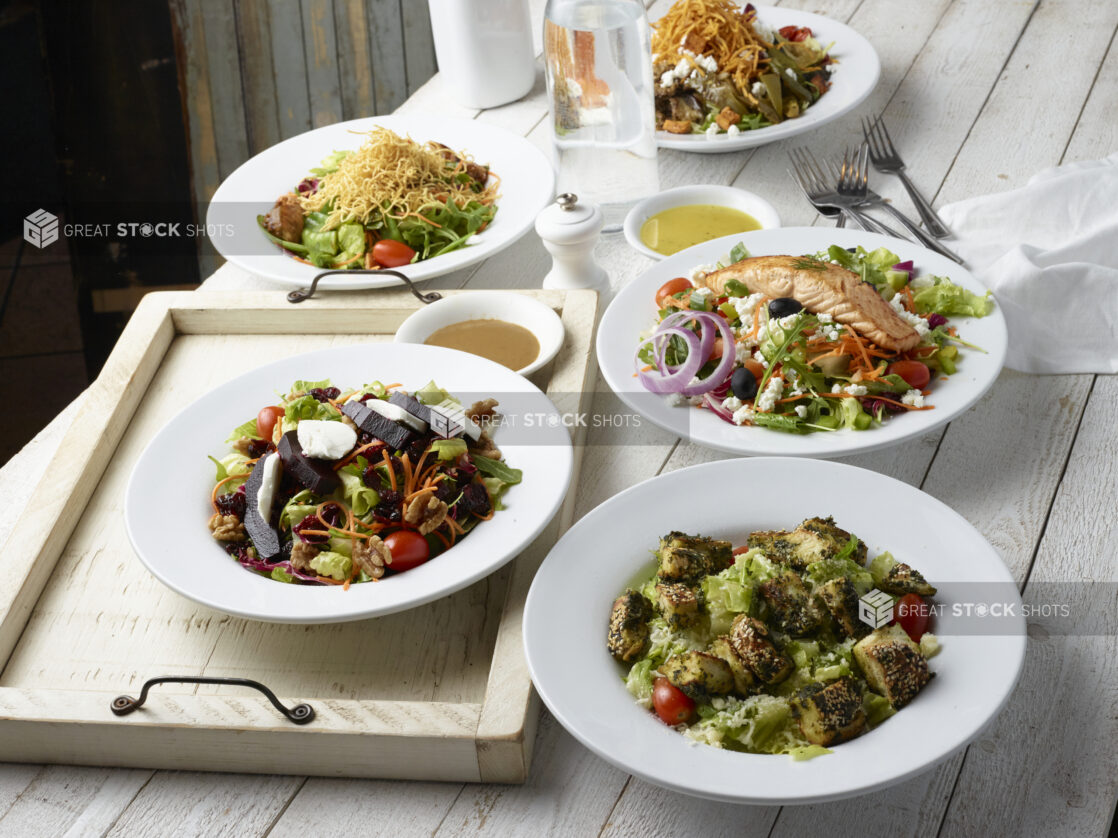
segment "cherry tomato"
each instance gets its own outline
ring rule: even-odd
[[[894,607],[894,622],[900,625],[914,642],[918,642],[923,634],[927,631],[931,613],[928,605],[920,595],[914,593],[904,594]]]
[[[918,361],[905,360],[894,362],[887,367],[886,373],[899,375],[912,389],[921,390],[926,387],[930,379],[930,370],[928,366]]]
[[[807,27],[798,27],[790,25],[783,27],[778,30],[780,35],[788,41],[797,42],[803,41],[807,38],[812,36],[812,30]]]
[[[655,298],[655,302],[659,308],[663,308],[665,298],[669,297],[681,291],[688,290],[693,287],[691,283],[687,278],[681,277],[677,277],[668,281],[661,286],[656,293]]]
[[[661,677],[654,680],[652,699],[654,708],[657,714],[664,723],[672,726],[689,721],[694,711],[695,702],[665,678]]]
[[[412,569],[426,562],[430,555],[430,548],[425,538],[415,531],[407,530],[398,530],[385,537],[384,542],[392,555],[392,560],[389,566],[393,572],[402,572]]]
[[[266,406],[259,411],[256,421],[257,434],[262,438],[269,441],[273,438],[274,428],[277,421],[284,416],[285,412],[284,407],[274,406]]]
[[[417,252],[406,244],[390,239],[383,239],[375,243],[372,253],[374,259],[381,267],[394,268],[410,264]]]

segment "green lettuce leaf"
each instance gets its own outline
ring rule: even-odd
[[[357,517],[363,517],[380,502],[380,496],[375,490],[366,486],[363,479],[363,468],[352,464],[344,467],[337,472],[342,484],[344,499]],[[362,456],[358,460],[365,460]]]
[[[874,585],[880,585],[885,578],[896,563],[894,557],[888,552],[883,552],[876,556],[869,564],[868,569],[873,581]]]
[[[218,460],[211,456],[207,457],[216,465],[216,473],[215,482],[220,482],[231,476],[247,476],[251,470],[246,456],[237,452],[233,452]],[[239,484],[227,484],[231,487],[225,491],[233,491]]]
[[[255,417],[236,427],[231,434],[225,441],[228,442],[233,442],[242,438],[261,439],[257,430],[256,418]]]
[[[918,290],[914,295],[914,301],[918,313],[925,314],[934,312],[947,316],[951,315],[981,317],[985,316],[993,310],[993,303],[988,290],[984,296],[977,295],[943,277],[935,277],[936,284]]]
[[[335,150],[324,158],[319,167],[310,169],[310,173],[318,178],[336,172],[342,161],[351,153],[349,150]]]
[[[626,688],[634,698],[642,702],[650,702],[653,686],[653,672],[656,666],[651,659],[646,658],[633,665],[625,679]]]
[[[339,581],[347,580],[352,569],[352,559],[340,553],[332,551],[321,551],[310,562],[310,567],[321,575],[330,577]]]
[[[820,745],[810,744],[810,745],[794,747],[788,751],[794,761],[805,761],[820,756],[833,753],[832,750]]]
[[[439,439],[431,443],[431,449],[436,453],[439,460],[445,462],[453,461],[463,454],[467,453],[467,444],[463,439],[459,438],[453,439]]]
[[[470,458],[474,464],[483,475],[498,478],[506,484],[515,485],[521,482],[523,474],[522,470],[511,468],[501,461],[475,454]]]
[[[276,581],[287,583],[295,583],[295,577],[288,573],[281,567],[276,566],[271,570],[270,578]]]

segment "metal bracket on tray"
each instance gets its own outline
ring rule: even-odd
[[[333,275],[343,275],[350,276],[362,274],[366,275],[389,276],[399,278],[409,289],[413,295],[423,303],[430,303],[442,298],[442,295],[436,292],[421,293],[415,286],[412,280],[402,273],[391,269],[379,269],[375,270],[359,269],[341,269],[324,271],[316,275],[309,288],[302,288],[288,292],[287,299],[290,303],[299,303],[312,297],[316,292],[319,281],[325,277]]]
[[[301,703],[290,708],[286,707],[268,687],[254,680],[237,678],[191,676],[164,676],[150,679],[144,683],[138,699],[127,695],[120,695],[111,702],[111,710],[115,715],[124,716],[139,708],[146,702],[150,689],[154,686],[166,683],[213,684],[251,687],[261,692],[275,708],[294,724],[303,725],[313,720],[316,712],[309,704]]]

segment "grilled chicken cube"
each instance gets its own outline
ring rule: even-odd
[[[798,574],[790,570],[786,570],[776,576],[760,584],[758,589],[769,608],[774,622],[779,629],[792,636],[802,636],[809,633],[818,627],[819,619],[810,594]]]
[[[644,596],[635,590],[628,589],[614,601],[611,610],[607,643],[607,648],[612,656],[622,662],[631,662],[639,658],[648,649],[650,632],[648,621],[655,615],[652,606]]]
[[[702,554],[707,558],[710,568],[709,573],[718,573],[733,565],[734,561],[731,541],[719,540],[704,536],[689,536],[676,530],[660,539],[660,551],[680,549],[691,550]]]
[[[709,559],[703,552],[685,547],[666,545],[663,541],[658,552],[659,562],[658,576],[664,581],[689,582],[696,582],[709,573],[712,569]]]
[[[701,590],[690,587],[683,583],[662,583],[656,584],[657,606],[662,616],[672,628],[685,629],[695,626],[702,616],[703,610],[703,598]]]
[[[725,661],[729,666],[733,676],[735,692],[744,697],[752,693],[755,682],[755,678],[739,654],[735,650],[729,637],[725,635],[721,635],[712,642],[709,648],[709,653]]]
[[[822,584],[817,591],[817,597],[822,609],[831,616],[838,627],[840,636],[859,638],[870,632],[870,627],[859,618],[857,593],[850,579],[846,577],[839,577]]]
[[[845,676],[825,686],[818,684],[809,685],[796,693],[790,702],[802,733],[811,743],[826,746],[843,742],[858,736],[865,729],[866,717],[858,689],[852,677]]]
[[[759,547],[770,559],[789,565],[797,570],[803,570],[813,562],[832,558],[845,547],[851,535],[835,526],[832,519],[813,518],[805,521],[793,532],[780,531],[755,532],[750,535],[748,543],[750,548]],[[867,548],[860,542],[851,559],[860,564],[864,564]]]
[[[762,622],[744,614],[739,614],[734,620],[731,629],[730,640],[733,648],[756,677],[767,684],[779,683],[793,671],[793,663],[773,643],[768,630]]]
[[[934,596],[938,590],[926,581],[922,574],[905,563],[897,563],[891,568],[886,577],[877,587],[888,593],[900,596],[909,593],[913,593],[925,596]]]
[[[734,681],[732,671],[728,663],[720,658],[708,653],[699,651],[689,651],[668,659],[661,668],[670,682],[695,701],[706,702],[713,696],[729,694],[734,688]]]
[[[908,704],[931,678],[927,663],[919,648],[898,624],[876,630],[858,642],[853,649],[854,657],[871,689],[885,697],[893,707],[899,709]]]

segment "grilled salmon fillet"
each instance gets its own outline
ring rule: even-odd
[[[828,313],[835,321],[851,328],[883,349],[902,352],[913,348],[922,340],[915,329],[898,315],[871,285],[863,282],[858,275],[837,265],[793,256],[763,256],[746,259],[706,275],[698,284],[711,288],[719,296],[730,279],[743,283],[752,293],[761,293],[772,298],[792,297],[813,313]]]

